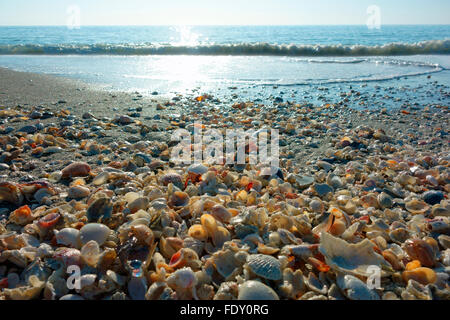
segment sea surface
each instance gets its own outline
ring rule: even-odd
[[[229,89],[237,96],[247,99],[257,98],[263,101],[276,97],[320,103],[333,102],[340,92],[356,88],[375,98],[378,91],[388,91],[392,96],[392,101],[411,101],[423,105],[449,103],[450,70],[450,25],[434,26],[383,26],[379,29],[370,29],[366,26],[168,26],[130,27],[82,27],[78,30],[65,27],[0,27],[0,66],[15,70],[50,74],[82,80],[108,90],[135,91],[149,95],[156,92],[160,95],[211,93],[218,95],[229,94]],[[389,99],[384,99],[383,105],[391,105]]]

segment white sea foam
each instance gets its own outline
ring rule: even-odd
[[[305,56],[324,57],[381,56],[421,55],[436,54],[450,54],[450,39],[444,40],[435,40],[413,43],[393,43],[377,46],[354,45],[350,46],[338,45],[278,45],[263,43],[217,44],[192,46],[161,44],[145,44],[141,45],[121,44],[59,45],[40,45],[34,44],[22,45],[0,45],[0,54],[7,55],[127,55],[208,55],[259,56]],[[353,60],[344,63],[359,63],[363,60]],[[325,64],[326,60],[321,61],[311,61]]]

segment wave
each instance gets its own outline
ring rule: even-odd
[[[162,44],[121,44],[61,45],[41,45],[33,44],[11,45],[0,45],[0,54],[5,55],[215,55],[256,56],[336,56],[341,57],[364,56],[389,56],[412,55],[443,54],[450,54],[450,39],[444,40],[433,40],[415,43],[394,43],[378,46],[355,45],[351,46],[337,45],[278,45],[263,43],[219,44],[200,45],[192,46]],[[347,63],[360,63],[359,59]]]

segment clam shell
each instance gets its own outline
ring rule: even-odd
[[[248,266],[253,273],[260,277],[271,280],[280,280],[282,277],[281,265],[280,261],[275,258],[271,256],[261,254],[252,255],[248,256],[247,261]]]
[[[91,223],[86,225],[80,230],[80,240],[82,244],[83,245],[87,244],[89,241],[93,240],[97,242],[99,246],[103,245],[106,241],[111,231],[108,227],[102,224],[95,223]]]
[[[278,296],[274,290],[266,285],[258,281],[252,281],[247,281],[240,285],[239,288],[238,300],[266,301],[273,300],[279,300]]]

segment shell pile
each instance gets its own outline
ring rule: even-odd
[[[75,116],[64,110],[52,114],[47,110],[3,110],[0,141],[1,152],[0,215],[0,299],[59,299],[63,300],[130,299],[166,300],[181,299],[214,300],[257,299],[342,300],[449,299],[450,247],[450,201],[450,158],[448,144],[448,108],[439,106],[424,111],[416,118],[429,124],[398,133],[399,123],[418,123],[413,112],[386,111],[368,114],[333,105],[317,107],[307,104],[280,103],[274,108],[248,103],[235,104],[223,112],[211,113],[210,100],[205,98],[186,103],[184,116],[163,115],[168,124],[156,139],[152,132],[159,131],[125,114],[114,119]],[[233,165],[211,164],[180,165],[170,161],[173,146],[169,133],[180,127],[191,129],[193,120],[202,120],[205,128],[234,125],[247,129],[280,128],[280,165],[275,171],[256,165]],[[381,119],[383,127],[395,130],[388,133],[376,126],[349,124],[348,117],[357,115],[362,120]],[[110,130],[120,130],[129,138],[129,133],[140,134],[136,139],[117,139],[99,144]],[[307,148],[321,140],[325,148],[304,154],[296,149]],[[34,126],[33,130],[11,131],[5,123],[16,124]],[[369,286],[373,270],[380,270],[379,287]],[[78,287],[71,286],[74,272],[79,267]],[[40,113],[43,123],[35,124],[36,112]],[[43,114],[51,118],[46,123]]]

